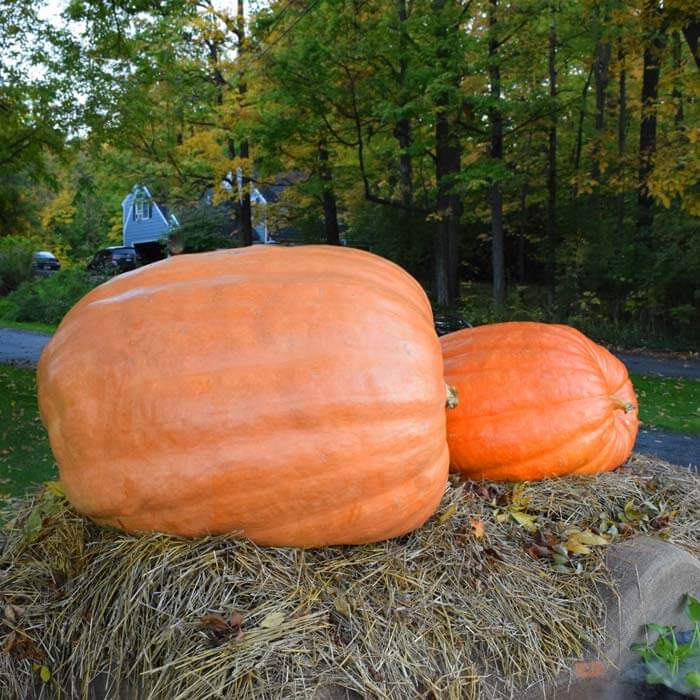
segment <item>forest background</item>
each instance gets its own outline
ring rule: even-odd
[[[689,0],[520,0],[287,0],[249,5],[242,0],[71,0],[61,4],[61,18],[47,11],[57,3],[0,0],[0,294],[0,316],[31,320],[32,311],[65,292],[64,307],[90,284],[82,269],[98,247],[121,242],[121,201],[137,182],[178,213],[193,250],[251,243],[254,214],[250,188],[284,182],[284,194],[268,211],[271,227],[294,230],[301,241],[364,246],[401,264],[424,284],[438,310],[474,323],[511,318],[568,322],[604,341],[693,349],[700,339],[700,126],[698,108],[700,23]],[[56,279],[24,281],[22,269],[30,250],[54,250],[65,267]],[[229,200],[228,208],[203,207],[202,195],[213,187],[215,204]]]

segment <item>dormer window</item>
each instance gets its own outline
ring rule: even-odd
[[[138,199],[134,201],[133,210],[133,218],[135,222],[150,219],[152,215],[152,203],[146,199]]]

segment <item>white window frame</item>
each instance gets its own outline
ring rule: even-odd
[[[143,220],[149,220],[152,216],[151,203],[146,199],[138,199],[134,201],[134,212],[133,217],[135,222]]]

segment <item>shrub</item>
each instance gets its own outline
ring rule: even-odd
[[[10,300],[6,298],[0,298],[0,319],[11,321],[15,321],[17,314],[18,310],[16,304]]]
[[[31,249],[20,244],[3,246],[0,250],[0,295],[4,295],[12,291],[32,277],[32,253]]]
[[[47,278],[39,278],[22,284],[6,298],[6,302],[14,306],[16,310],[13,313],[8,305],[8,311],[14,314],[14,320],[58,324],[66,313],[76,302],[96,285],[87,272],[79,269],[62,270]]]
[[[232,236],[232,226],[231,214],[227,209],[208,206],[200,206],[182,212],[180,219],[180,225],[171,231],[168,242],[168,247],[171,253],[190,253],[211,251],[221,248],[228,248],[235,247],[236,243]]]

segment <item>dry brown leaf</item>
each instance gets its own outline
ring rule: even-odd
[[[222,631],[228,628],[228,625],[222,615],[217,613],[209,613],[200,618],[200,625],[208,629],[216,631]]]
[[[9,604],[4,607],[4,615],[5,619],[12,623],[16,622],[17,618],[16,611],[12,605]]]
[[[547,558],[549,557],[550,551],[548,548],[537,544],[534,544],[526,550],[529,555],[534,559]]]
[[[479,539],[483,538],[485,534],[485,526],[483,520],[477,516],[469,519],[470,526],[472,527],[475,538]]]
[[[17,638],[17,634],[13,629],[8,635],[3,645],[3,653],[9,655],[13,648],[15,644]]]

